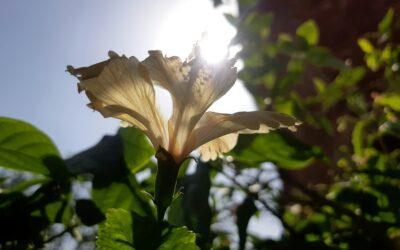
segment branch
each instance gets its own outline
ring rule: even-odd
[[[65,233],[70,232],[75,228],[79,225],[78,224],[74,224],[72,225],[71,225],[67,227],[61,232],[52,236],[46,240],[42,242],[44,243],[42,244],[46,244],[49,243],[55,239],[60,237],[64,235]]]
[[[258,191],[257,193],[251,192],[248,188],[241,185],[234,177],[227,175],[222,169],[221,174],[222,174],[233,182],[235,186],[236,186],[241,190],[247,194],[247,195],[260,202],[265,208],[267,210],[279,219],[286,230],[293,236],[297,234],[295,230],[288,224],[285,221],[282,217],[283,216],[270,206],[269,206],[267,202],[259,198]],[[238,174],[238,172],[235,168],[235,173]]]

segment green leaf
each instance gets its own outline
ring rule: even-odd
[[[140,216],[133,212],[129,212],[123,209],[108,209],[106,216],[106,220],[99,228],[98,239],[96,243],[97,249],[102,250],[116,249],[120,250],[145,249],[180,249],[184,250],[199,249],[195,244],[196,238],[195,234],[184,227],[171,227],[169,226],[161,232],[156,222],[150,218]]]
[[[110,209],[106,215],[106,220],[104,224],[100,225],[98,235],[98,239],[96,242],[97,249],[102,250],[118,249],[119,250],[130,250],[135,249],[133,246],[133,233],[132,226],[133,220],[132,216],[128,211],[121,209]]]
[[[378,29],[381,34],[384,34],[390,31],[390,28],[392,24],[394,15],[394,11],[393,8],[390,8],[387,12],[385,16],[381,21],[378,26]]]
[[[186,224],[185,221],[184,201],[184,199],[182,195],[181,195],[177,197],[172,201],[171,205],[168,210],[168,214],[167,218],[169,223],[175,226],[183,226]]]
[[[63,223],[64,225],[68,225],[73,215],[73,210],[71,206],[70,206],[67,198],[66,198],[47,204],[45,207],[46,215],[49,220],[53,223]]]
[[[76,174],[88,173],[106,175],[115,175],[115,169],[130,169],[131,172],[136,173],[151,165],[151,158],[154,154],[154,150],[150,143],[147,140],[144,134],[135,128],[126,128],[121,130],[115,136],[104,136],[98,144],[66,160],[69,171]]]
[[[172,249],[177,250],[196,250],[200,249],[196,244],[196,235],[185,227],[177,227],[173,228],[170,228],[166,230],[163,235],[162,245],[158,248],[161,250],[168,250]]]
[[[237,160],[249,165],[257,165],[264,162],[272,162],[283,168],[296,169],[305,167],[312,163],[315,159],[323,157],[320,149],[316,147],[312,147],[302,143],[293,137],[281,131],[274,131],[267,134],[253,135],[241,135],[239,138],[238,144],[232,152],[231,150],[231,155]]]
[[[359,40],[358,38],[358,43],[359,47],[364,51],[362,52],[368,53],[372,53],[374,51],[374,47],[370,42],[368,39],[364,38],[360,38]]]
[[[96,243],[98,249],[121,249],[125,250],[132,249],[156,249],[160,242],[160,231],[157,227],[156,221],[150,218],[140,216],[136,213],[127,211],[123,209],[108,209],[106,216],[106,220],[99,228],[99,237]]]
[[[364,140],[364,135],[363,131],[366,125],[366,124],[365,120],[361,120],[357,122],[353,130],[352,135],[352,142],[354,150],[354,154],[358,156],[362,156],[363,154],[364,148],[363,144]]]
[[[396,111],[400,112],[400,94],[394,93],[387,93],[385,94],[380,95],[376,98],[375,99],[375,104],[383,106],[387,106]]]
[[[76,213],[84,224],[88,226],[92,226],[99,223],[105,219],[105,218],[103,214],[92,200],[84,199],[80,199],[76,201],[75,209]]]
[[[340,74],[335,78],[334,83],[336,85],[339,87],[348,87],[356,84],[357,83],[364,77],[366,69],[362,67],[356,67],[351,69],[349,68],[340,72]]]
[[[35,185],[47,183],[50,181],[48,178],[43,177],[41,178],[33,179],[29,179],[25,181],[20,182],[14,185],[5,191],[10,192],[21,192],[28,188],[29,188]]]
[[[323,93],[325,91],[326,87],[326,82],[320,78],[316,78],[318,77],[314,78],[313,77],[313,82],[316,90],[317,90],[318,93]]]
[[[364,76],[366,71],[364,67],[356,67],[354,68],[347,68],[341,71],[332,83],[328,85],[323,93],[319,96],[324,107],[326,109],[335,105],[341,98],[345,97],[344,92],[346,92],[360,81],[361,81]]]
[[[142,193],[140,188],[136,181],[135,177],[132,175],[127,176],[121,176],[114,178],[110,179],[105,176],[95,176],[93,181],[93,185],[92,194],[93,200],[98,208],[104,213],[110,208],[121,208],[130,211],[134,211],[140,215],[145,216],[150,216],[154,213],[153,209],[154,209],[152,201],[149,197]]]
[[[68,159],[66,159],[66,163],[70,172],[74,174],[79,174],[88,173],[96,175],[113,176],[120,173],[122,168],[126,172],[126,165],[124,161],[123,150],[123,141],[120,134],[112,136],[104,136],[96,145],[73,156]]]
[[[311,47],[306,53],[306,58],[309,62],[317,67],[323,67],[340,69],[344,67],[344,63],[333,55],[330,51],[324,48],[320,47]]]
[[[59,159],[60,155],[58,150],[48,136],[33,126],[25,122],[10,118],[0,117],[0,166],[3,167],[21,171],[27,171],[38,174],[49,175],[50,171],[46,165],[46,161],[53,158]]]
[[[375,52],[368,54],[365,56],[365,60],[368,67],[373,71],[377,71],[381,65],[380,54],[378,51],[375,51]]]
[[[319,39],[319,30],[317,24],[312,20],[308,20],[300,25],[297,29],[296,32],[297,35],[305,39],[309,45],[315,45],[318,43]]]
[[[155,151],[153,147],[142,132],[135,128],[132,127],[128,128],[124,128],[119,131],[123,140],[124,152],[124,158],[128,168],[133,172],[136,173],[143,169],[150,160],[155,153]]]

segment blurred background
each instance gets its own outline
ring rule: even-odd
[[[254,110],[273,110],[295,116],[304,123],[297,132],[276,131],[263,135],[241,135],[237,147],[222,159],[208,163],[192,161],[185,164],[179,176],[178,188],[184,195],[174,201],[166,217],[172,226],[185,226],[196,234],[196,244],[202,249],[400,249],[400,80],[399,76],[400,34],[399,1],[391,0],[259,0],[81,1],[6,1],[0,4],[0,51],[3,58],[0,63],[0,115],[9,118],[0,120],[0,163],[2,167],[0,195],[0,247],[6,249],[94,249],[97,234],[103,230],[106,211],[110,208],[121,208],[136,212],[147,205],[133,195],[141,189],[153,194],[155,170],[153,152],[141,133],[132,128],[120,129],[118,121],[102,117],[85,106],[88,100],[77,93],[76,80],[65,71],[67,65],[86,66],[106,59],[109,50],[144,60],[148,50],[159,49],[169,56],[187,57],[195,43],[199,43],[204,57],[210,63],[216,63],[226,55],[238,57],[239,78],[233,88],[210,109],[229,113]],[[167,116],[171,111],[171,100],[164,90],[157,89],[158,102]],[[25,137],[11,137],[20,131],[32,133]],[[34,147],[38,141],[47,143],[46,149]],[[133,247],[140,248],[133,235]],[[23,122],[35,125],[39,131]]]

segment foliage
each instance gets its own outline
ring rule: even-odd
[[[389,9],[385,17],[377,26],[377,31],[368,33],[359,38],[356,45],[347,45],[346,49],[357,46],[364,54],[364,63],[353,65],[338,58],[327,49],[319,45],[320,32],[316,22],[309,20],[300,25],[292,34],[273,33],[275,13],[258,11],[248,13],[239,21],[234,22],[239,30],[236,42],[244,45],[240,55],[244,63],[244,68],[240,73],[240,77],[255,95],[261,108],[274,109],[278,111],[294,115],[304,122],[306,126],[300,129],[301,133],[287,136],[295,136],[309,147],[322,148],[310,152],[324,152],[323,161],[313,160],[304,165],[325,169],[333,174],[329,175],[329,181],[301,178],[282,168],[280,175],[285,184],[286,189],[281,198],[281,204],[277,209],[273,209],[286,229],[286,233],[280,241],[263,240],[252,237],[253,247],[264,249],[398,249],[400,245],[399,233],[400,228],[399,207],[393,194],[399,193],[399,143],[398,126],[400,98],[399,93],[398,63],[399,43],[395,35],[400,28],[393,9]],[[281,168],[288,167],[291,161],[301,159],[306,155],[314,159],[315,153],[300,154],[298,150],[291,154],[295,139],[286,147],[275,143],[281,142],[278,138],[270,139],[259,136],[250,143],[241,137],[239,146],[231,154],[238,161],[252,167],[262,159],[273,162]],[[239,1],[240,8],[256,8],[258,3],[249,6],[249,1]],[[278,160],[274,159],[275,155],[286,155]],[[316,134],[320,138],[309,138]]]
[[[271,109],[296,116],[304,123],[297,134],[281,130],[261,135],[240,135],[237,147],[223,158],[209,163],[187,160],[181,167],[178,177],[177,192],[163,222],[158,221],[154,195],[156,165],[153,160],[154,150],[142,133],[134,128],[122,128],[116,135],[104,137],[96,146],[63,160],[56,147],[44,133],[26,122],[8,118],[0,118],[0,166],[5,177],[0,181],[0,249],[30,249],[48,247],[57,242],[63,244],[63,235],[70,235],[77,243],[95,242],[97,249],[397,249],[400,245],[400,204],[398,196],[400,189],[400,116],[399,59],[400,46],[395,33],[399,31],[399,20],[391,8],[373,32],[365,34],[353,42],[363,57],[360,63],[353,65],[321,45],[323,30],[319,29],[317,22],[308,18],[291,33],[279,33],[273,29],[277,13],[263,11],[253,0],[240,0],[239,5],[242,14],[241,19],[226,15],[239,31],[234,41],[243,47],[239,55],[244,64],[240,77],[255,97],[260,109]],[[263,213],[272,214],[285,229],[280,239],[262,239],[248,230],[250,223]],[[77,196],[76,186],[88,184],[90,196],[85,198]],[[312,180],[313,171],[331,173]],[[224,1],[214,1],[217,6]],[[89,227],[93,231],[85,233]]]

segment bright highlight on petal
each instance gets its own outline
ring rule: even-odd
[[[290,116],[276,112],[264,111],[253,111],[251,112],[240,112],[233,114],[225,114],[213,112],[206,112],[193,131],[192,131],[191,136],[188,140],[187,153],[199,147],[203,161],[209,158],[215,159],[217,155],[219,156],[235,147],[236,141],[231,140],[227,140],[226,135],[241,133],[267,133],[274,129],[284,128],[295,129],[295,126],[301,124],[298,120]],[[208,150],[200,149],[207,144]],[[214,146],[214,153],[212,149]]]
[[[195,46],[191,55],[184,61],[177,57],[165,57],[161,51],[149,51],[149,57],[140,62],[134,57],[119,56],[113,52],[109,53],[110,59],[90,66],[75,69],[71,66],[66,67],[68,71],[79,79],[78,89],[85,92],[90,101],[88,106],[98,111],[105,117],[114,117],[123,121],[125,125],[135,126],[144,132],[149,138],[156,150],[162,148],[168,151],[178,165],[195,149],[199,148],[203,160],[213,160],[232,149],[236,145],[238,133],[266,133],[277,128],[287,128],[294,130],[296,125],[300,124],[298,120],[288,115],[266,111],[241,112],[233,114],[226,114],[211,112],[207,112],[208,108],[231,88],[237,79],[237,72],[234,66],[235,61],[226,59],[214,64],[208,63],[203,57],[198,46]],[[158,85],[170,92],[173,102],[173,113],[168,121],[162,117],[156,103],[154,85]]]

